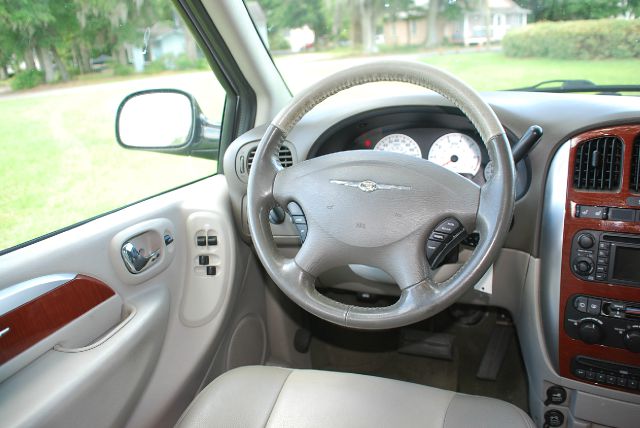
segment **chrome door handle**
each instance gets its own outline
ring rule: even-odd
[[[147,255],[145,255],[145,249],[136,247],[132,241],[128,241],[121,247],[121,254],[125,264],[130,273],[137,274],[143,272],[154,264],[160,256],[160,249],[151,252]]]

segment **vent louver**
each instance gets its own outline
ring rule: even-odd
[[[629,187],[631,191],[636,192],[640,192],[640,134],[635,140],[633,145],[632,154],[630,174],[630,182]]]
[[[281,146],[278,153],[278,158],[283,168],[289,167],[293,165],[293,156],[291,150],[285,146]],[[247,172],[250,171],[257,148],[258,147],[253,147],[249,152],[247,156],[246,167]]]
[[[580,144],[577,149],[574,167],[573,186],[577,189],[605,191],[618,189],[620,183],[622,152],[622,141],[616,137],[601,137],[586,141]]]

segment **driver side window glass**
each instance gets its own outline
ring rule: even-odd
[[[54,2],[5,2],[0,8],[0,160],[0,251],[68,226],[213,174],[217,171],[217,147],[226,94],[172,2],[153,0],[63,0]],[[170,91],[137,97],[125,119],[127,135],[116,138],[116,114],[123,99],[133,93],[158,89]],[[187,139],[203,148],[204,140],[209,150],[201,152],[184,149]]]

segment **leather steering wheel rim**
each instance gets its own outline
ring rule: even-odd
[[[479,281],[493,263],[504,243],[511,222],[515,198],[515,172],[510,146],[502,125],[493,111],[472,88],[448,73],[429,65],[415,62],[377,61],[338,72],[301,92],[275,117],[259,143],[252,165],[247,190],[249,227],[255,249],[268,274],[285,294],[304,309],[325,320],[339,325],[364,329],[384,329],[404,326],[434,315],[453,303],[467,290]],[[466,115],[480,134],[493,164],[493,175],[482,187],[442,167],[425,160],[389,153],[366,151],[336,153],[305,161],[283,170],[277,159],[278,150],[291,130],[306,113],[326,98],[350,87],[379,81],[393,81],[410,83],[435,91],[450,101]],[[350,263],[369,264],[383,269],[397,281],[401,291],[400,299],[391,306],[370,308],[343,304],[324,296],[314,288],[317,275],[329,268]],[[451,216],[456,217],[467,231],[477,231],[482,238],[472,255],[453,276],[441,283],[435,282],[425,255],[424,245],[429,234],[440,221]],[[309,225],[307,238],[295,258],[285,258],[276,248],[267,215],[276,204],[285,207],[291,201],[298,203],[306,214]],[[389,189],[366,193],[348,186],[336,186],[335,182],[346,178],[384,183],[393,182]],[[373,208],[380,217],[364,223],[352,221]],[[394,202],[402,203],[405,210],[399,210]],[[309,190],[312,185],[318,193]]]

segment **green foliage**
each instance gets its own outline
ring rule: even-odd
[[[561,22],[546,22],[529,25],[520,29],[509,32],[502,41],[503,50],[507,56],[516,57],[542,57],[564,59],[634,58],[640,58],[640,45],[637,41],[640,37],[640,20],[606,20],[592,20]]]
[[[266,13],[268,29],[268,33],[276,33],[284,29],[296,28],[308,25],[314,32],[317,39],[329,33],[329,27],[327,22],[325,5],[323,0],[259,0],[259,3]]]
[[[133,67],[128,65],[124,65],[116,63],[112,65],[114,75],[117,76],[128,76],[134,73],[135,71]]]
[[[44,78],[42,72],[35,70],[25,70],[17,73],[10,81],[10,86],[12,90],[20,90],[32,88],[37,86],[43,83]]]
[[[534,21],[559,21],[609,18],[630,13],[635,13],[636,17],[640,12],[640,0],[622,0],[618,1],[606,0],[515,0],[519,5],[532,11]]]
[[[282,31],[276,31],[278,32],[273,32],[269,34],[269,45],[270,49],[275,51],[280,50],[290,50],[290,45],[287,39],[283,35]]]
[[[145,74],[154,74],[159,73],[163,71],[170,70],[175,68],[173,58],[164,57],[160,59],[156,60],[145,65],[144,70]]]

